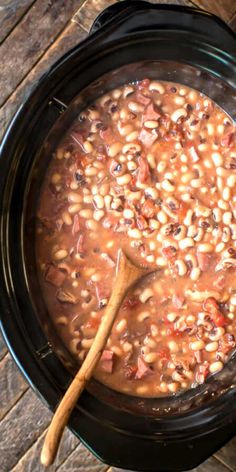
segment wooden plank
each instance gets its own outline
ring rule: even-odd
[[[107,7],[117,2],[113,0],[86,0],[79,10],[76,13],[73,18],[73,21],[77,22],[81,26],[87,31],[89,31],[95,19],[100,12]],[[191,1],[185,0],[148,0],[152,3],[159,4],[157,3],[176,4],[193,5]]]
[[[6,354],[7,352],[7,347],[5,343],[1,334],[0,332],[0,362]]]
[[[236,12],[235,14],[232,18],[229,23],[229,27],[230,26],[232,30],[236,32]]]
[[[229,0],[193,0],[193,3],[197,6],[217,15],[227,22],[231,19],[236,10],[236,6],[235,1]]]
[[[30,388],[11,410],[1,422],[0,429],[0,450],[1,464],[0,468],[1,472],[10,472],[19,460],[38,438],[41,435],[48,425],[51,417],[51,413],[36,396]]]
[[[8,353],[0,363],[1,376],[0,377],[0,421],[13,406],[26,390],[27,390],[28,386],[22,375],[10,355]]]
[[[229,472],[230,469],[229,469],[218,461],[216,458],[212,457],[206,461],[196,468],[195,468],[188,472]],[[107,472],[128,472],[128,471],[121,469],[113,467],[109,468]]]
[[[33,4],[36,0],[15,0],[17,1],[9,0],[2,0],[0,10],[0,23],[1,27],[0,32],[0,43],[2,42],[20,20],[23,16]]]
[[[40,456],[45,435],[45,431],[40,437],[34,444],[26,453],[20,460],[12,470],[11,472],[45,472],[45,468],[40,464]],[[68,457],[75,449],[79,442],[78,438],[67,429],[66,430],[63,435],[63,436],[56,459],[53,465],[47,468],[47,472],[55,472],[65,461]]]
[[[102,10],[117,2],[114,0],[86,0],[83,4],[78,10],[73,17],[72,21],[76,22],[77,23],[81,26],[88,32],[93,23],[95,19]]]
[[[80,443],[74,451],[62,465],[57,470],[57,472],[103,472],[107,471],[109,467],[102,463],[94,456]]]
[[[31,9],[4,42],[0,48],[1,73],[0,80],[0,105],[4,103],[13,91],[37,62],[43,54],[56,39],[65,27],[83,0],[69,0],[71,1],[59,0],[50,1],[46,0],[41,0],[36,2],[35,6]]]
[[[75,23],[71,22],[48,50],[44,56],[31,71],[24,80],[17,88],[8,100],[0,110],[0,139],[1,139],[11,119],[17,110],[19,106],[24,100],[35,86],[35,85],[43,74],[49,69],[52,64],[56,61],[70,49],[79,43],[86,35],[85,31]]]
[[[225,446],[216,453],[215,456],[218,459],[225,465],[229,467],[232,471],[236,471],[236,437],[233,439]]]

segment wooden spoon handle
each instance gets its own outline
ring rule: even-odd
[[[110,333],[118,311],[127,292],[133,283],[135,283],[140,276],[142,271],[131,264],[126,258],[124,254],[120,251],[118,266],[118,274],[113,288],[113,292],[107,306],[102,320],[92,345],[81,367],[69,387],[61,401],[54,415],[45,437],[44,443],[41,454],[41,462],[44,466],[48,466],[52,464],[55,458],[63,431],[74,408],[80,395],[84,389],[87,382],[91,377],[96,366],[100,358]]]

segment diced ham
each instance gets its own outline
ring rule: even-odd
[[[108,129],[102,130],[100,132],[100,136],[105,142],[105,143],[109,145],[113,143],[114,141],[114,134],[110,128],[106,128]]]
[[[101,369],[107,373],[111,373],[113,372],[114,362],[114,352],[110,350],[104,350],[100,359],[100,363]]]
[[[218,327],[222,327],[226,325],[228,321],[227,320],[223,314],[221,312],[219,308],[219,306],[217,302],[213,297],[208,297],[203,304],[203,308],[209,315],[214,324]]]
[[[198,264],[201,271],[206,271],[209,267],[211,263],[211,256],[210,254],[198,252],[197,255]]]
[[[149,365],[145,362],[141,356],[138,357],[137,366],[137,371],[134,378],[139,380],[145,377],[152,372]]]
[[[156,141],[157,137],[157,135],[148,131],[144,128],[143,128],[140,133],[139,135],[139,139],[143,144],[146,148],[150,148],[155,141]]]
[[[143,115],[142,119],[143,123],[147,121],[158,120],[160,117],[161,116],[160,113],[155,110],[154,105],[153,103],[150,103],[147,107],[143,114]]]
[[[133,364],[129,364],[125,367],[124,371],[125,373],[125,377],[128,379],[134,379],[137,372],[137,365]]]
[[[137,103],[138,102],[143,105],[145,106],[149,104],[151,100],[151,98],[149,97],[147,97],[140,93],[137,93],[136,96]]]
[[[172,303],[175,308],[180,309],[181,309],[184,304],[185,300],[184,296],[182,295],[180,295],[174,294],[172,298]]]
[[[129,309],[128,310],[136,308],[138,304],[139,305],[141,303],[138,297],[137,296],[133,296],[125,300],[125,301],[122,306],[122,309],[125,310]]]
[[[235,136],[235,133],[234,132],[230,132],[228,133],[221,138],[221,145],[224,147],[231,147],[232,144]]]
[[[142,208],[141,208],[143,216],[147,218],[153,218],[156,212],[156,209],[154,204],[153,201],[149,200],[146,200],[142,206]]]
[[[66,277],[66,273],[52,265],[49,265],[45,273],[45,280],[50,283],[56,287],[61,287],[64,282]]]
[[[145,183],[149,177],[150,176],[150,172],[149,167],[147,160],[140,156],[138,160],[139,166],[138,170],[138,174],[137,178],[138,182],[143,183]]]
[[[189,153],[192,159],[192,163],[193,161],[194,163],[199,161],[200,158],[198,153],[197,152],[195,147],[193,146],[191,146],[189,150]]]
[[[147,221],[146,220],[142,215],[138,215],[136,218],[137,225],[138,229],[142,230],[141,231],[148,227]]]

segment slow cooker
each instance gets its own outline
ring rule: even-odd
[[[92,27],[90,36],[63,57],[40,79],[33,92],[19,109],[11,123],[1,145],[0,213],[1,245],[0,268],[0,290],[1,328],[10,352],[31,386],[53,411],[71,380],[76,367],[67,350],[53,328],[41,295],[36,275],[34,245],[35,212],[40,186],[52,152],[59,138],[80,111],[96,98],[108,90],[125,83],[146,77],[182,83],[194,88],[206,94],[225,110],[232,118],[236,120],[236,36],[222,21],[215,16],[197,9],[171,5],[154,5],[141,1],[123,1],[109,7],[99,15]],[[182,471],[195,467],[213,453],[236,433],[236,361],[233,355],[223,371],[208,380],[204,385],[173,397],[151,399],[133,397],[115,392],[95,381],[91,381],[74,410],[68,426],[99,459],[113,466],[140,471]]]

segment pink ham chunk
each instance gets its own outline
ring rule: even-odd
[[[63,271],[57,268],[52,265],[50,265],[47,269],[45,273],[45,280],[50,283],[56,287],[61,287],[64,282],[66,277],[66,273]]]
[[[107,373],[111,373],[113,372],[114,362],[114,352],[110,350],[104,350],[100,359],[100,365],[103,371]]]
[[[200,270],[202,271],[206,271],[209,267],[211,262],[211,257],[210,255],[206,253],[202,253],[198,252],[197,257],[198,262]]]
[[[143,114],[143,123],[147,121],[155,121],[159,119],[161,115],[155,109],[153,103],[150,103],[147,107]]]
[[[185,300],[184,296],[179,295],[175,294],[174,294],[172,298],[172,302],[173,306],[177,309],[181,309],[184,304]]]
[[[139,136],[139,139],[143,144],[146,148],[150,148],[155,141],[156,141],[157,137],[157,135],[153,133],[149,132],[145,129],[142,129]]]
[[[137,371],[134,378],[139,380],[145,377],[152,372],[149,365],[145,362],[141,356],[138,357],[137,366]]]

